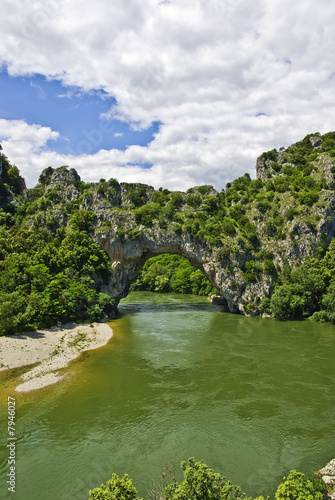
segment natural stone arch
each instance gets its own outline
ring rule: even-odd
[[[316,255],[319,248],[326,248],[335,232],[334,158],[327,151],[319,152],[323,137],[307,136],[304,140],[280,152],[273,150],[260,156],[256,164],[257,179],[252,181],[249,173],[227,184],[226,190],[217,191],[210,185],[196,186],[184,192],[152,187],[144,184],[119,182],[112,178],[89,184],[82,182],[77,172],[64,166],[55,170],[49,166],[40,176],[38,190],[43,192],[48,204],[53,199],[53,206],[48,209],[48,215],[37,213],[32,222],[48,226],[48,219],[54,222],[55,227],[69,224],[86,231],[107,254],[114,270],[113,275],[104,283],[98,277],[95,283],[96,289],[108,293],[117,303],[128,294],[130,285],[147,259],[152,256],[165,253],[177,254],[185,257],[205,274],[211,284],[226,301],[230,311],[246,314],[259,314],[268,302],[262,300],[270,296],[277,279],[284,269],[296,267],[305,259]],[[293,169],[302,181],[308,175],[321,189],[319,194],[309,190],[302,196],[282,185],[282,170],[287,167],[291,176]],[[307,165],[307,171],[301,168],[301,150],[312,165]],[[304,206],[293,214],[289,214],[290,207],[295,207],[297,197]],[[324,136],[326,140],[335,140],[335,132]],[[77,226],[72,219],[77,218]]]
[[[116,299],[117,303],[122,298],[126,297],[132,283],[148,258],[161,254],[176,254],[188,259],[191,264],[202,271],[209,281],[223,298],[222,303],[227,306],[228,310],[235,313],[240,311],[239,304],[240,300],[239,293],[233,290],[230,283],[231,278],[211,250],[205,245],[200,245],[192,240],[188,235],[174,236],[170,234],[159,234],[155,237],[142,237],[136,240],[129,240],[123,241],[119,238],[111,239],[106,235],[98,237],[98,242],[101,247],[107,254],[114,269],[114,274],[109,284],[103,290]]]

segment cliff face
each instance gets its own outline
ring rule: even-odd
[[[292,145],[286,150],[282,148],[279,152],[274,150],[264,153],[257,159],[256,166],[256,172],[257,178],[266,182],[270,179],[277,177],[283,177],[285,174],[283,167],[287,168],[297,169],[301,168],[301,160],[306,162],[306,152],[314,156],[315,167],[333,189],[335,188],[334,176],[332,170],[335,166],[335,158],[330,156],[328,152],[322,151],[322,146],[325,142],[321,136],[317,135],[309,135],[302,141]],[[304,141],[304,150],[301,146]]]
[[[185,193],[153,188],[142,184],[119,183],[114,179],[85,185],[74,170],[61,167],[55,170],[50,167],[43,172],[38,187],[26,192],[26,199],[45,208],[29,212],[31,223],[50,227],[55,231],[57,227],[68,224],[76,213],[85,218],[89,213],[91,222],[89,229],[91,236],[107,253],[115,273],[103,290],[118,301],[128,293],[130,285],[148,257],[163,253],[180,254],[201,270],[226,301],[230,311],[257,315],[261,299],[268,296],[276,278],[285,266],[294,267],[307,257],[315,255],[320,246],[326,247],[335,232],[335,205],[334,182],[335,159],[332,155],[335,148],[335,136],[325,136],[313,135],[285,150],[264,153],[256,162],[257,180],[252,181],[247,174],[227,185],[227,189],[219,193],[210,186],[194,187]]]

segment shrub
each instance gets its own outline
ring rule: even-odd
[[[274,275],[272,276],[276,275],[276,268],[274,263],[273,260],[269,259],[265,259],[263,269],[265,274]]]
[[[267,297],[266,297],[262,299],[259,306],[259,310],[261,314],[270,314],[271,312],[271,302],[269,298]]]
[[[276,162],[273,162],[275,163],[271,163],[273,164],[271,165],[274,171],[278,173],[281,171],[282,167],[281,165]]]
[[[106,484],[102,484],[99,488],[92,489],[89,493],[89,500],[142,500],[137,497],[137,491],[127,473],[121,478],[118,477],[117,474],[113,473],[111,479],[106,482]]]
[[[312,192],[307,192],[302,194],[300,198],[301,203],[305,205],[312,206],[319,200],[319,193],[310,191]]]
[[[142,224],[146,226],[151,226],[153,222],[153,220],[157,218],[159,216],[160,210],[161,208],[159,204],[154,202],[150,202],[145,205],[141,207],[135,209],[134,214],[135,214],[135,218],[137,223]]]
[[[328,489],[321,479],[315,478],[311,480],[305,477],[303,473],[292,470],[287,477],[284,477],[284,481],[279,485],[275,494],[275,500],[322,500]]]
[[[245,225],[244,227],[244,231],[247,238],[248,239],[251,241],[255,241],[257,238],[257,230],[256,226],[252,223],[248,221]]]
[[[296,215],[298,215],[299,212],[298,211],[295,207],[290,207],[285,213],[285,217],[286,217],[288,221],[292,221]]]
[[[229,258],[230,254],[230,252],[229,248],[225,247],[223,247],[219,250],[218,255],[218,259],[224,261],[225,261]]]
[[[72,227],[77,229],[81,231],[88,231],[92,230],[94,222],[96,221],[97,217],[95,213],[93,211],[89,210],[77,210],[70,218],[70,224]]]
[[[178,223],[174,223],[172,226],[172,230],[177,234],[179,235],[182,234],[182,226]]]
[[[247,282],[251,282],[256,281],[258,276],[262,269],[262,265],[260,263],[256,262],[253,260],[249,260],[244,264],[244,268],[243,271],[244,277]]]
[[[138,207],[144,204],[147,200],[147,186],[140,184],[135,186],[137,187],[135,188],[130,188],[128,191],[128,195],[130,200],[134,207]]]
[[[335,324],[335,312],[331,312],[323,310],[319,311],[317,311],[312,315],[312,319],[317,322],[323,323],[326,322],[330,322],[333,324]]]
[[[256,206],[258,210],[262,213],[264,213],[271,209],[271,204],[267,199],[263,199],[258,202]]]
[[[232,221],[226,218],[222,224],[222,232],[228,236],[233,236],[236,234],[236,230],[234,225]]]
[[[302,286],[298,285],[284,285],[276,288],[274,293],[271,298],[271,312],[274,317],[278,319],[285,319],[302,316],[303,311],[305,304],[303,296],[303,290]]]
[[[165,487],[163,491],[163,498],[166,500],[213,500],[217,499],[236,500],[242,500],[247,498],[240,488],[209,468],[203,461],[195,461],[194,458],[190,458],[186,461],[181,462],[181,466],[184,476],[184,480],[180,483],[175,482]]]

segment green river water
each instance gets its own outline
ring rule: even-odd
[[[84,355],[70,366],[70,374],[64,382],[26,395],[15,393],[11,387],[12,379],[2,374],[0,465],[0,498],[20,500],[87,500],[89,490],[105,481],[114,472],[120,474],[129,473],[141,496],[146,498],[154,482],[160,484],[162,468],[168,464],[178,470],[180,461],[191,456],[203,460],[212,468],[239,485],[250,495],[273,493],[284,474],[293,468],[310,474],[314,467],[322,466],[335,456],[335,326],[319,325],[310,321],[281,322],[224,313],[204,298],[184,295],[133,292],[120,303],[120,317],[111,323],[115,335],[107,346]],[[8,456],[7,439],[7,395],[16,397],[16,494],[7,491]]]

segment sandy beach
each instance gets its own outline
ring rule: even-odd
[[[68,366],[69,362],[78,357],[82,352],[101,347],[107,343],[113,334],[112,328],[106,323],[94,323],[90,325],[79,325],[71,323],[50,329],[31,332],[18,335],[0,337],[0,371],[30,365],[36,365],[21,376],[22,382],[16,387],[16,391],[25,392],[38,389],[57,382],[63,377],[58,372]]]

